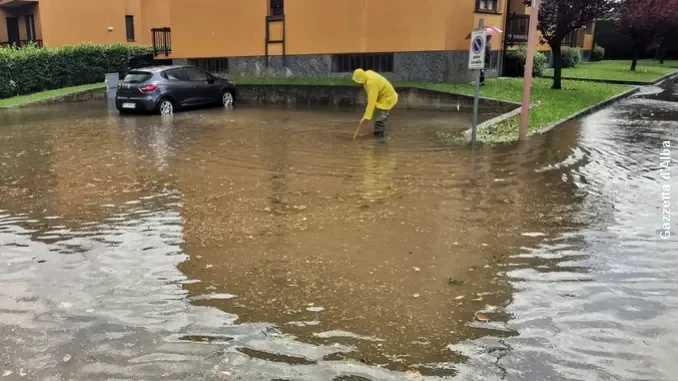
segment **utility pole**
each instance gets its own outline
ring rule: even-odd
[[[522,141],[526,140],[527,136],[529,118],[531,91],[533,75],[534,58],[537,42],[537,29],[540,0],[532,0],[532,7],[529,22],[529,26],[527,52],[524,75],[523,92],[521,115],[521,121],[519,135],[519,140]]]

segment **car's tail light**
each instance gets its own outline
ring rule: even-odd
[[[143,92],[151,92],[157,89],[159,85],[155,84],[148,84],[150,85],[146,85],[139,88]]]

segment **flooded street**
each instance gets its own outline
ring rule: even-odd
[[[531,140],[525,146],[483,147],[473,154],[467,148],[446,146],[437,136],[463,131],[472,119],[467,114],[394,111],[387,140],[350,139],[360,112],[249,108],[206,110],[178,114],[169,120],[153,116],[124,116],[99,103],[0,111],[0,380],[385,380],[449,378],[463,380],[670,380],[678,370],[678,270],[676,238],[662,240],[660,156],[664,139],[678,145],[678,87],[670,83],[662,94],[632,99]]]

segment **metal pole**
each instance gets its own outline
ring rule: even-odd
[[[480,97],[480,84],[481,70],[476,70],[475,86],[475,90],[473,110],[472,138],[471,139],[472,147],[475,147],[477,131],[478,121],[479,95]],[[479,21],[479,29],[484,29],[484,19],[481,18]]]
[[[533,74],[534,58],[537,42],[537,29],[538,19],[540,0],[532,0],[532,6],[530,18],[527,47],[527,53],[524,76],[522,105],[521,116],[521,121],[519,133],[519,140],[523,141],[526,140],[527,136],[529,117],[529,111]]]

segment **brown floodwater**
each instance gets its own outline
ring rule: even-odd
[[[470,114],[394,110],[386,140],[374,140],[369,135],[350,140],[359,110],[249,108],[202,110],[162,118],[153,116],[120,116],[108,105],[95,103],[0,111],[0,380],[227,380],[381,380],[449,377],[465,380],[593,380],[670,379],[678,346],[678,295],[674,239],[660,240],[662,179],[659,174],[661,141],[677,139],[678,108],[669,85],[664,93],[629,100],[519,146],[482,147],[473,152],[464,147],[450,147],[444,138],[468,127]]]

